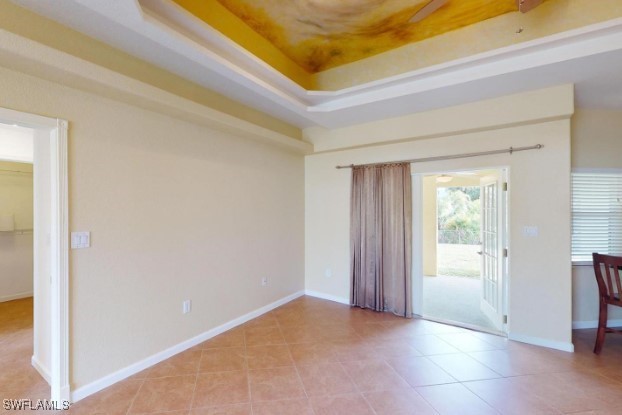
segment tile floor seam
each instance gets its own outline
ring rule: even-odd
[[[442,384],[463,383],[447,371],[427,356],[423,355],[425,356],[421,356],[440,370],[446,374],[451,378],[455,380],[455,382],[451,382],[441,383]],[[439,355],[435,355],[433,356],[437,356]]]
[[[193,410],[194,402],[196,396],[196,392],[198,381],[199,374],[198,371],[195,375],[195,379],[192,396],[190,402],[189,412],[191,412]],[[199,363],[200,365],[200,360]]]
[[[250,415],[254,415],[254,409],[252,395],[252,391],[250,381],[250,371],[248,368],[247,358],[246,357],[248,352],[248,348],[246,340],[246,331],[247,330],[242,327],[243,331],[243,345],[245,353],[245,356],[246,370],[245,370],[247,382],[247,387],[248,397],[250,409]]]
[[[371,410],[372,410],[373,414],[378,415],[377,411],[375,409],[371,404],[365,395],[365,393],[361,393],[361,395],[363,399]]]
[[[141,383],[134,396],[131,400],[127,410],[125,414],[128,415],[130,414],[135,401],[139,394],[145,382],[145,379],[142,379]]]
[[[338,362],[342,369],[350,380],[356,389],[358,394],[362,397],[367,405],[371,410],[373,414],[378,415],[376,411],[371,405],[359,387],[359,386],[354,380],[350,374],[343,365],[343,362]]]
[[[488,401],[485,397],[480,394],[479,394],[474,390],[468,387],[469,382],[470,383],[479,382],[481,381],[469,381],[465,382],[460,382],[464,387],[487,404],[496,411],[500,414],[502,414],[501,410],[498,409],[493,403]]]
[[[441,415],[441,413],[439,409],[429,400],[423,395],[413,387],[413,388],[422,398],[422,399],[430,405],[438,415]],[[428,386],[423,386],[423,388],[428,387],[432,387],[437,386],[439,385],[426,385]],[[460,382],[458,382],[455,384],[462,385],[462,383]]]

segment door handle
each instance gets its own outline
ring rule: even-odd
[[[481,251],[477,251],[478,256],[479,255],[482,255],[484,253]]]

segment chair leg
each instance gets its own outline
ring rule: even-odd
[[[607,303],[600,298],[599,322],[594,351],[595,354],[600,354],[604,343],[606,331],[607,317]]]

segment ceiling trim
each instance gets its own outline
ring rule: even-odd
[[[97,94],[181,119],[193,122],[242,137],[262,141],[299,154],[309,154],[313,152],[313,147],[310,143],[284,135],[178,96],[108,69],[4,30],[0,30],[0,66],[72,87]]]
[[[195,45],[195,52],[203,48],[203,58],[180,48],[179,52],[240,84],[262,95],[279,105],[283,105],[318,124],[323,125],[321,114],[360,107],[365,105],[389,101],[396,98],[449,87],[487,78],[544,66],[607,52],[622,50],[622,17],[612,20],[482,53],[371,82],[335,91],[306,90],[253,55],[179,6],[167,0],[149,0],[142,7],[149,5],[149,12],[144,17],[146,24],[156,24],[152,14],[158,12],[157,24],[171,36],[178,35],[179,41]],[[180,32],[180,27],[186,27],[186,33]],[[175,22],[176,26],[171,26],[169,22]]]
[[[335,91],[306,90],[169,0],[138,0],[112,3],[108,0],[66,0],[62,2],[31,0],[15,0],[23,5],[199,84],[214,90],[301,128],[313,127],[338,128],[363,122],[450,106],[566,83],[574,83],[588,77],[601,78],[604,71],[611,77],[611,66],[599,67],[586,60],[608,54],[616,62],[622,62],[622,17],[596,24],[394,76]],[[583,72],[576,72],[575,67],[580,60]],[[579,84],[577,98],[582,98]]]
[[[574,113],[574,85],[566,84],[553,87],[519,93],[431,111],[410,114],[400,117],[369,122],[337,129],[309,128],[303,131],[305,139],[314,144],[314,154],[417,140],[468,134],[560,120],[570,118]]]

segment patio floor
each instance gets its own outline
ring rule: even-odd
[[[424,316],[433,318],[470,324],[491,330],[495,330],[495,328],[488,318],[480,311],[480,302],[481,282],[479,278],[474,278],[447,276],[425,276],[423,283],[423,312]]]

